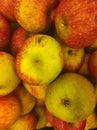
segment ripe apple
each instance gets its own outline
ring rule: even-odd
[[[85,53],[84,60],[82,64],[77,72],[78,73],[83,75],[87,77],[90,77],[89,72],[88,65],[91,54],[86,52]]]
[[[54,121],[54,126],[55,130],[84,130],[86,124],[86,120],[82,120],[78,122],[74,123],[72,123],[66,122],[58,118],[55,118]]]
[[[61,72],[63,68],[64,63],[63,60],[63,51],[61,46],[60,43],[55,40],[55,39],[48,35],[42,34],[37,34],[33,36],[31,36],[28,38],[26,40],[23,46],[17,54],[16,59],[16,70],[19,77],[24,81],[30,84],[39,85],[46,85],[53,81]]]
[[[15,22],[16,21],[14,13],[14,4],[15,0],[0,0],[0,12],[7,20]]]
[[[17,87],[16,88],[14,91],[14,93],[19,100],[21,105],[21,111],[20,115],[23,115],[29,113],[31,110],[32,112],[33,107],[34,108],[36,101],[35,103],[35,98],[27,91],[23,85],[20,85]]]
[[[27,82],[23,82],[24,87],[26,88],[28,92],[36,98],[39,99],[44,99],[45,100],[46,93],[48,86],[47,85],[43,85],[37,86],[39,85],[28,84]]]
[[[35,116],[37,120],[36,129],[41,129],[45,127],[47,123],[47,119],[45,113],[46,109],[45,106],[35,106],[33,111],[32,111]]]
[[[9,22],[5,19],[5,17],[0,14],[0,48],[1,52],[2,50],[6,50],[5,49],[9,44],[9,43],[11,36],[11,30]],[[0,4],[1,6],[1,2]]]
[[[1,67],[0,72],[0,96],[3,96],[8,94],[14,90],[19,84],[21,80],[18,76],[16,72],[15,65],[15,58],[10,54],[6,52],[2,51],[0,51],[0,69]]]
[[[13,32],[12,38],[11,47],[11,49],[13,54],[16,55],[17,53],[23,45],[25,40],[29,37],[30,33],[20,26]]]
[[[74,48],[82,48],[87,47],[93,44],[93,43],[97,38],[97,5],[97,1],[93,0],[62,0],[58,6],[56,11],[55,18],[55,24],[56,30],[62,41],[68,46]]]
[[[55,116],[60,119],[64,120],[64,121],[73,123],[78,122],[87,118],[93,111],[96,105],[96,96],[94,87],[92,83],[88,79],[81,75],[76,73],[67,72],[67,73],[62,74],[51,83],[50,84],[48,88],[47,93],[45,100],[45,104],[47,109]]]
[[[97,83],[97,50],[93,52],[90,57],[89,62],[88,69],[89,67],[89,73],[91,78],[94,83]]]
[[[4,129],[8,128],[17,120],[20,115],[21,108],[19,100],[16,98],[16,96],[11,93],[5,96],[0,97],[0,129]]]
[[[35,0],[30,0],[30,4],[29,5],[29,0],[15,0],[15,6],[14,10],[16,19],[19,24],[26,30],[34,33],[38,33],[47,31],[50,27],[52,25],[54,14],[53,10],[54,10],[56,6],[59,1],[60,0],[45,0],[47,1],[43,0],[39,1]]]
[[[34,114],[30,112],[30,113],[20,116],[16,121],[17,122],[15,122],[10,126],[8,130],[36,130],[36,122],[37,124],[36,118]]]
[[[95,110],[86,118],[86,123],[85,130],[93,129],[97,128],[97,114]]]
[[[76,48],[71,48],[67,46],[63,45],[64,59],[64,64],[63,71],[66,72],[75,72],[79,69],[82,64],[84,60],[85,52],[83,48],[75,49]]]

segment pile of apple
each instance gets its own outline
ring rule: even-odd
[[[0,0],[0,130],[38,130],[44,128],[52,128],[55,130],[87,130],[97,128],[97,60],[97,0]]]

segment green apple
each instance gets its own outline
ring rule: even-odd
[[[80,74],[68,72],[68,73],[61,74],[58,78],[51,83],[48,88],[46,97],[45,102],[46,108],[55,116],[67,122],[71,122],[72,123],[80,121],[86,119],[93,111],[96,105],[96,97],[95,90],[93,85],[88,79],[81,75]]]
[[[65,45],[63,45],[64,59],[64,64],[63,71],[66,72],[75,72],[79,69],[82,64],[84,60],[85,53],[84,48],[74,49],[76,48],[71,48]]]
[[[53,10],[54,10],[56,6],[59,1],[60,0],[39,0],[41,1],[34,0],[30,0],[30,3],[29,0],[15,0],[15,5],[14,3],[15,7],[14,10],[16,19],[21,26],[26,30],[34,33],[38,33],[47,31],[50,27],[52,25],[54,14]]]
[[[37,120],[36,129],[41,129],[45,127],[47,123],[48,122],[45,114],[46,110],[47,109],[43,106],[35,106],[34,110],[33,111],[34,115],[35,114]]]
[[[61,39],[64,43],[65,44],[70,47],[77,48],[82,48],[87,47],[93,44],[93,43],[97,38],[97,22],[96,18],[97,14],[97,1],[93,0],[62,0],[58,6],[56,11],[55,18],[55,24],[56,30]]]
[[[58,42],[53,38],[50,36],[42,34],[36,34],[38,35],[31,36],[28,38],[26,40],[23,47],[20,50],[17,54],[16,59],[16,70],[19,77],[24,81],[30,84],[39,85],[46,85],[53,81],[61,72],[63,68],[64,63],[63,60],[63,51],[61,46],[59,42]]]

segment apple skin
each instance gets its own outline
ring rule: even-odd
[[[88,67],[89,69],[89,74],[91,78],[91,80],[95,83],[97,83],[97,50],[95,51],[91,54]]]
[[[97,1],[93,0],[83,0],[85,1],[79,0],[72,0],[74,1],[68,0],[62,0],[57,8],[55,18],[55,24],[56,30],[61,39],[64,43],[65,44],[70,47],[75,48],[82,48],[87,47],[93,44],[97,37],[97,22],[96,18],[97,14]]]
[[[16,19],[21,26],[26,30],[34,33],[38,33],[47,31],[49,29],[53,22],[53,16],[54,18],[53,14],[54,16],[53,12],[53,8],[54,10],[56,6],[59,1],[60,0],[45,0],[47,1],[43,0],[38,1],[36,0],[30,0],[30,4],[29,5],[29,0],[15,0],[15,6],[14,10]]]
[[[21,80],[18,76],[16,72],[15,65],[15,60],[14,56],[4,51],[0,51],[0,68],[3,68],[1,69],[0,70],[0,78],[1,76],[0,81],[0,96],[4,96],[10,93],[20,84]]]
[[[24,115],[30,112],[31,112],[35,105],[36,101],[34,97],[28,92],[22,84],[19,84],[14,91],[14,93],[18,99],[21,105],[21,111],[20,115]]]
[[[80,67],[82,64],[84,60],[85,54],[85,50],[82,48],[77,49],[71,48],[67,46],[63,45],[64,59],[64,64],[63,71],[66,72],[77,72],[77,71]]]
[[[6,128],[5,129],[10,127],[18,118],[20,115],[21,108],[20,103],[17,97],[11,93],[5,96],[0,97],[0,114],[1,112],[0,117],[0,129]]]
[[[16,55],[17,53],[23,45],[25,40],[29,37],[30,33],[25,30],[25,29],[20,26],[13,32],[12,38],[11,47],[11,49],[13,54]]]
[[[67,122],[69,122],[73,123],[78,122],[87,118],[92,112],[95,108],[96,104],[96,96],[94,87],[93,83],[88,80],[88,79],[81,75],[76,73],[68,72],[66,73],[60,74],[60,76],[59,76],[51,83],[50,84],[48,88],[45,100],[45,104],[47,109],[48,110],[55,116],[58,118]]]
[[[50,123],[53,127],[55,130],[84,130],[84,129],[86,125],[86,119],[79,122],[74,123],[70,123],[62,120],[56,117],[47,110],[46,111],[46,117],[48,121],[49,123],[50,121]]]
[[[5,17],[0,14],[0,49],[1,51],[6,49],[9,44],[9,42],[11,38],[11,28],[9,23],[5,18]]]
[[[9,128],[8,130],[19,130],[17,129],[24,130],[35,130],[36,128],[37,121],[35,115],[34,114],[30,112],[30,113],[20,116]]]
[[[7,20],[11,22],[15,22],[16,20],[14,13],[14,1],[16,0],[0,0],[0,12]]]
[[[58,42],[53,38],[50,36],[43,34],[37,34],[35,35],[30,37],[26,39],[26,40],[23,46],[17,54],[16,59],[16,70],[19,77],[24,81],[30,84],[39,85],[47,85],[55,79],[61,72],[63,68],[64,63],[63,58],[63,51],[61,46],[59,42]]]

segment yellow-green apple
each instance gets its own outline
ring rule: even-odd
[[[50,83],[49,87],[48,87],[46,96],[45,101],[46,108],[55,116],[60,119],[64,120],[64,121],[73,123],[78,122],[87,118],[93,111],[96,105],[96,96],[94,86],[88,79],[81,75],[76,73],[71,72],[67,72],[67,73],[60,74],[52,83]]]
[[[0,129],[4,129],[8,128],[17,120],[20,115],[21,108],[19,100],[16,98],[16,96],[11,93],[5,96],[0,97]]]
[[[9,23],[5,18],[5,17],[0,14],[0,50],[4,50],[8,45],[11,38],[11,28]],[[1,3],[0,2],[0,4],[1,4]]]
[[[62,0],[59,4],[56,11],[55,18],[55,24],[56,30],[62,41],[68,46],[74,48],[82,48],[87,47],[93,44],[93,43],[97,38],[97,18],[96,20],[97,12],[97,1],[93,0]]]
[[[91,55],[90,53],[85,52],[85,56],[84,60],[82,64],[77,72],[78,73],[88,77],[91,77],[89,76],[89,72],[88,65],[89,59]]]
[[[15,0],[15,4],[13,5],[15,5],[14,10],[16,19],[21,26],[26,30],[34,33],[38,33],[47,31],[49,29],[53,22],[54,12],[52,11],[56,9],[55,8],[57,4],[60,1],[58,0],[45,0],[47,1],[43,0],[39,1],[35,0],[30,0],[30,4],[29,5],[29,0]]]
[[[95,110],[86,118],[86,123],[85,130],[88,130],[97,128],[97,114]]]
[[[1,67],[0,72],[0,96],[3,96],[8,94],[14,90],[19,84],[21,80],[18,76],[16,72],[15,65],[15,58],[10,54],[6,52],[2,51],[0,51],[0,69]]]
[[[25,30],[25,29],[20,26],[14,31],[14,32],[12,36],[11,49],[13,54],[16,55],[17,53],[23,45],[25,40],[27,39],[30,34],[30,33]]]
[[[75,72],[79,69],[83,62],[85,54],[85,52],[83,48],[75,49],[76,48],[71,48],[65,45],[63,45],[64,59],[64,64],[63,71],[66,72]]]
[[[61,72],[63,68],[64,63],[63,60],[63,51],[61,46],[60,43],[55,40],[55,39],[48,35],[42,34],[37,34],[33,36],[31,36],[28,38],[26,40],[24,44],[20,50],[17,54],[16,59],[16,70],[19,77],[24,81],[30,84],[39,85],[46,85],[53,81]]]
[[[90,57],[89,60],[88,66],[89,70],[89,74],[91,78],[94,83],[97,83],[97,50],[93,52]]]
[[[34,114],[30,112],[30,113],[23,115],[22,115],[10,126],[8,130],[36,130],[36,122],[37,124],[36,118]]]
[[[0,12],[7,20],[15,22],[16,21],[14,13],[14,4],[15,0],[0,0]]]
[[[32,112],[33,107],[34,109],[35,104],[35,100],[34,96],[33,96],[27,91],[23,85],[20,85],[17,87],[16,88],[14,91],[15,96],[16,95],[20,102],[21,106],[21,113],[19,114],[23,115],[29,113],[31,110]]]
[[[23,84],[25,88],[26,88],[28,92],[36,98],[40,99],[44,99],[45,101],[46,91],[48,87],[48,85],[43,85],[37,86],[39,85],[28,84],[28,83],[23,81]]]
[[[47,123],[47,119],[45,114],[46,110],[47,109],[43,106],[35,106],[33,111],[32,111],[36,117],[37,120],[36,129],[41,129],[45,127]]]

